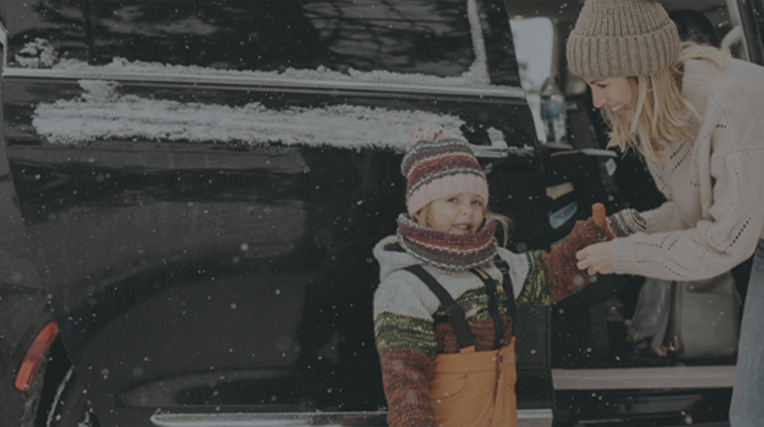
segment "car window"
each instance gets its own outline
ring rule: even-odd
[[[552,72],[554,28],[551,19],[544,17],[535,17],[533,18],[518,18],[510,20],[513,35],[514,45],[520,73],[522,87],[526,93],[533,117],[537,135],[543,139],[544,129],[540,114],[540,93],[543,82]]]
[[[115,58],[171,64],[240,70],[283,71],[288,68],[305,69],[323,68],[328,70],[346,72],[351,69],[360,71],[383,70],[401,73],[420,73],[442,77],[459,76],[475,62],[466,0],[388,2],[380,0],[309,1],[299,0],[210,0],[194,2],[194,8],[181,1],[133,0],[129,1],[92,1],[91,8],[95,48],[95,63],[109,63]]]

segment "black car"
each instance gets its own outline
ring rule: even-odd
[[[583,2],[550,0],[369,0],[317,1],[275,0],[37,0],[0,2],[2,62],[2,148],[0,157],[0,419],[4,425],[72,426],[385,425],[385,402],[372,330],[371,301],[379,276],[370,248],[395,230],[395,219],[404,206],[400,161],[409,133],[421,124],[438,124],[471,143],[490,179],[492,209],[510,216],[515,224],[509,247],[517,252],[548,247],[566,236],[577,219],[587,218],[592,202],[605,201],[609,213],[628,206],[643,209],[661,202],[640,162],[606,149],[604,131],[581,83],[565,72],[564,41]],[[520,309],[517,394],[521,426],[725,421],[735,359],[690,361],[633,355],[625,337],[625,322],[632,316],[642,278],[605,276],[583,292],[553,307]],[[663,1],[668,9],[692,9],[712,21],[714,35],[740,57],[764,64],[764,3],[760,0]],[[542,143],[530,62],[520,53],[528,47],[549,60],[543,76],[556,74],[568,100],[568,131],[565,143]],[[547,46],[539,44],[537,27],[551,38]]]

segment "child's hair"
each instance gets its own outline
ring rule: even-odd
[[[662,155],[663,148],[660,142],[672,143],[691,136],[690,125],[696,120],[700,120],[700,114],[696,109],[681,93],[681,85],[685,63],[691,59],[706,60],[722,66],[727,54],[713,47],[697,44],[693,42],[685,42],[681,44],[679,56],[670,66],[652,75],[630,77],[637,79],[637,102],[632,120],[619,116],[606,108],[601,109],[603,116],[610,127],[608,147],[618,147],[623,153],[633,148],[650,160],[663,162]]]
[[[504,215],[493,212],[485,208],[484,215],[485,220],[496,220],[502,227],[503,241],[502,246],[506,246],[512,231],[513,224],[510,218]],[[431,202],[420,210],[415,216],[416,222],[421,226],[427,228],[432,228],[431,220],[432,210],[432,202]]]
[[[487,219],[492,219],[498,222],[502,227],[503,238],[502,245],[504,247],[506,246],[512,233],[513,228],[513,224],[510,218],[504,215],[490,211],[487,208],[483,215]]]

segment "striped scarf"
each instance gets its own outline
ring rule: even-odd
[[[406,213],[402,213],[397,220],[398,226],[397,237],[399,243],[405,251],[413,256],[426,262],[443,271],[450,272],[464,271],[484,264],[492,259],[498,250],[494,236],[497,226],[496,220],[487,220],[482,228],[477,233],[469,234],[455,234],[437,231],[421,226]]]

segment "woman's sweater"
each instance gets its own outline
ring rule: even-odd
[[[693,60],[685,64],[682,92],[702,116],[701,122],[691,126],[694,137],[664,145],[664,163],[647,160],[648,167],[658,187],[668,201],[656,209],[641,213],[647,224],[645,232],[613,240],[611,246],[612,266],[617,274],[632,274],[672,280],[693,280],[711,277],[734,267],[753,253],[759,239],[764,238],[764,68],[739,60],[729,59],[723,68],[705,61]]]

